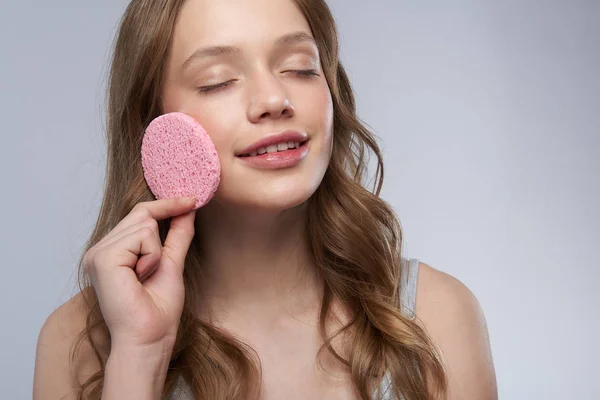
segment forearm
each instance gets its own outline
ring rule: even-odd
[[[135,400],[151,400],[160,399],[168,368],[172,347],[167,345],[160,345],[155,347],[149,347],[144,349],[116,348],[112,349],[106,365],[102,398],[104,400],[130,399]]]

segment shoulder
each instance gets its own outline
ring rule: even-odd
[[[78,355],[76,369],[71,363],[71,353],[72,347],[79,334],[85,329],[87,315],[89,309],[83,292],[79,292],[52,312],[45,321],[40,331],[37,343],[34,376],[33,399],[52,398],[74,399],[77,395],[77,381],[83,382],[100,369],[100,363],[96,358],[92,347],[87,339],[83,341]],[[100,334],[96,333],[93,338],[102,346],[108,343]]]
[[[424,263],[419,263],[416,306],[416,322],[424,327],[441,352],[444,365],[448,374],[449,392],[449,399],[497,399],[497,387],[487,327],[484,314],[478,300],[469,288],[456,278]]]

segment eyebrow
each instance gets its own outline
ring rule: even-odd
[[[197,49],[181,66],[181,70],[184,70],[192,61],[206,57],[213,57],[241,53],[241,49],[234,46],[213,46]],[[305,42],[309,42],[316,45],[315,39],[304,31],[299,31],[283,35],[275,40],[274,45],[275,47],[284,46],[289,46]]]

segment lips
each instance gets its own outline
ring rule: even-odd
[[[241,157],[247,157],[256,152],[260,149],[269,147],[270,146],[276,146],[280,144],[292,142],[297,143],[301,146],[308,141],[308,136],[304,133],[297,131],[287,130],[280,133],[268,136],[256,142],[236,153],[236,156]]]
[[[294,167],[300,164],[307,156],[309,152],[310,141],[306,140],[302,145],[284,150],[280,151],[268,152],[261,154],[252,153],[252,156],[239,156],[237,159],[246,165],[254,168],[274,170]]]

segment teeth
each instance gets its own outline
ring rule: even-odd
[[[248,155],[253,156],[261,155],[267,153],[274,153],[280,151],[284,151],[290,149],[295,149],[299,148],[300,144],[299,142],[294,142],[290,141],[288,142],[284,142],[274,145],[270,145],[266,147],[262,147],[253,152]]]

